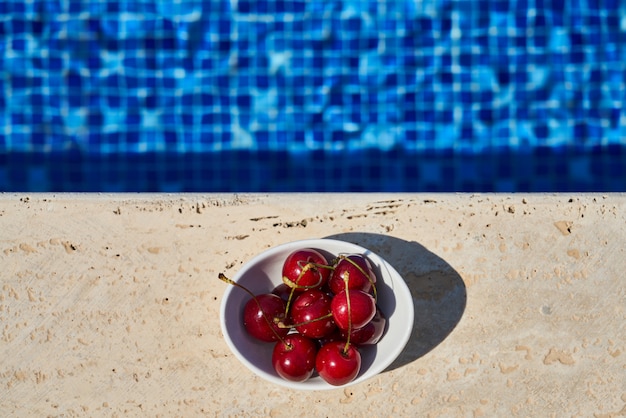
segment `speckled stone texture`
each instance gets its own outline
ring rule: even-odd
[[[0,198],[0,406],[3,416],[366,416],[577,416],[614,417],[626,414],[626,256],[626,194],[521,195],[411,194],[141,195],[3,194]],[[219,271],[232,276],[242,264],[263,250],[291,240],[331,237],[358,243],[380,254],[402,274],[412,291],[416,314],[412,337],[402,355],[382,374],[357,386],[322,392],[298,392],[269,384],[249,372],[228,350],[219,328],[219,305],[226,285],[216,279]]]

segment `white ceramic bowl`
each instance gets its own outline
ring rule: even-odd
[[[409,340],[414,322],[414,311],[412,297],[408,287],[403,279],[395,269],[379,256],[364,248],[351,243],[329,239],[311,239],[287,243],[267,250],[258,255],[245,264],[232,279],[248,288],[255,294],[268,293],[276,286],[282,282],[281,275],[283,262],[292,251],[305,248],[316,248],[330,259],[340,254],[360,253],[368,257],[377,276],[378,305],[387,318],[387,329],[378,344],[361,348],[362,364],[361,371],[355,380],[345,386],[362,382],[378,374],[388,367],[400,354]],[[290,388],[302,390],[325,390],[339,388],[327,383],[315,373],[313,377],[304,382],[293,382],[282,379],[274,370],[271,363],[272,352],[274,344],[258,341],[249,336],[242,325],[242,313],[244,305],[250,297],[246,292],[234,286],[227,286],[222,300],[220,318],[222,331],[227,344],[236,357],[254,373],[271,382]]]

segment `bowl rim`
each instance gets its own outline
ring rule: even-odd
[[[410,290],[401,275],[384,259],[372,251],[357,244],[336,239],[324,238],[317,239],[313,238],[286,242],[267,249],[256,255],[243,264],[232,279],[237,282],[250,270],[259,263],[268,258],[284,252],[304,248],[314,248],[333,253],[324,247],[346,247],[345,253],[360,253],[365,255],[379,270],[384,278],[377,278],[392,288],[393,297],[397,306],[399,298],[403,309],[403,318],[394,318],[393,313],[388,319],[387,329],[385,335],[389,333],[389,326],[397,324],[403,324],[393,328],[397,331],[392,348],[387,352],[387,356],[378,362],[374,361],[366,370],[362,370],[354,380],[342,386],[331,385],[322,379],[310,379],[304,382],[292,382],[262,370],[243,355],[232,339],[226,323],[226,310],[229,298],[233,291],[243,291],[229,284],[222,297],[220,308],[220,325],[223,337],[231,351],[237,359],[255,374],[268,381],[287,388],[302,390],[329,390],[348,387],[360,383],[373,377],[384,371],[403,351],[411,336],[414,320],[414,306]]]

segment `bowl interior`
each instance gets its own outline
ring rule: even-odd
[[[287,243],[268,250],[258,255],[245,264],[232,279],[248,288],[255,294],[271,292],[273,288],[282,282],[282,264],[291,252],[304,248],[313,248],[318,250],[330,259],[340,254],[359,253],[366,255],[371,262],[377,277],[378,306],[387,318],[387,329],[378,344],[361,348],[362,364],[360,374],[350,385],[363,381],[381,372],[397,358],[407,343],[411,333],[414,317],[413,301],[408,287],[396,270],[380,257],[365,248],[343,241],[327,239],[312,239]],[[267,380],[283,386],[304,390],[321,390],[338,388],[327,383],[316,374],[305,382],[291,382],[283,379],[272,369],[271,358],[274,344],[257,341],[248,335],[242,324],[243,305],[251,298],[246,292],[234,286],[228,286],[222,299],[220,320],[224,337],[231,350],[239,360],[256,374]]]

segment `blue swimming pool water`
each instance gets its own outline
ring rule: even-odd
[[[620,1],[506,0],[362,0],[316,1],[295,0],[125,1],[3,0],[0,4],[0,191],[624,191],[626,187],[626,18],[626,4]]]

